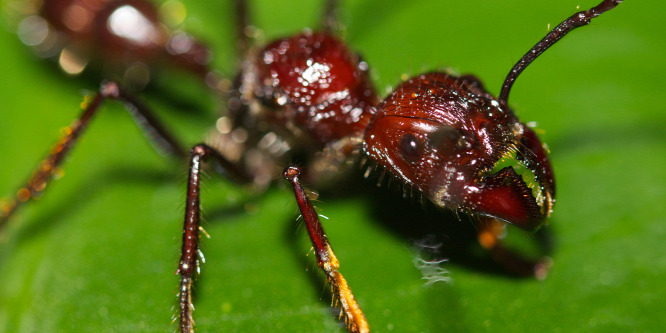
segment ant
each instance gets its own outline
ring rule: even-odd
[[[230,120],[234,129],[242,128],[260,134],[256,141],[268,140],[267,146],[279,152],[295,148],[289,144],[300,143],[313,133],[304,133],[302,126],[316,128],[317,136],[308,138],[319,148],[333,141],[340,145],[326,147],[330,150],[322,155],[323,168],[306,170],[309,183],[317,183],[317,174],[324,174],[331,169],[337,172],[345,166],[348,158],[364,154],[368,162],[377,164],[410,187],[422,193],[437,205],[487,217],[489,229],[482,228],[480,238],[489,251],[496,251],[499,236],[494,227],[497,218],[530,230],[538,229],[550,214],[554,200],[554,181],[546,151],[532,130],[518,121],[508,107],[509,90],[516,77],[533,59],[564,35],[576,27],[577,21],[573,19],[564,24],[564,28],[549,35],[553,39],[540,44],[534,56],[523,58],[504,85],[498,100],[486,93],[479,80],[471,76],[456,77],[445,73],[431,73],[415,77],[400,86],[381,104],[367,76],[367,64],[337,40],[326,33],[305,32],[292,40],[331,46],[334,53],[342,49],[343,58],[350,58],[359,89],[349,105],[345,104],[339,109],[349,108],[345,126],[308,124],[308,120],[281,119],[280,113],[268,120],[256,117],[257,110],[276,110],[300,97],[282,93],[283,86],[269,85],[254,91],[253,75],[261,77],[274,70],[280,76],[279,69],[261,69],[251,62],[253,51],[248,45],[243,52],[247,54],[238,83],[230,94]],[[179,270],[181,275],[180,312],[181,330],[192,330],[190,287],[198,264],[198,195],[199,161],[206,156],[237,178],[254,184],[259,188],[267,186],[274,168],[261,169],[274,162],[259,159],[252,173],[239,167],[223,156],[217,156],[215,147],[199,145],[192,152],[186,216],[191,226],[185,227],[183,253]],[[478,140],[460,131],[465,119],[448,120],[449,125],[441,126],[447,119],[426,120],[426,116],[419,114],[416,123],[394,122],[392,117],[413,117],[401,113],[413,104],[429,104],[417,99],[404,104],[402,97],[418,98],[421,94],[447,94],[447,87],[455,87],[451,96],[467,95],[460,103],[478,103],[483,109],[475,118],[481,123],[487,121],[485,112],[492,109],[489,116],[498,118],[494,124],[499,132],[487,131],[487,140]],[[349,331],[366,331],[367,324],[343,278],[335,268],[336,263],[315,212],[299,182],[300,168],[292,166],[284,174],[292,184],[319,260],[342,303]],[[473,153],[463,165],[444,164],[442,169],[461,168],[449,173],[450,177],[438,186],[432,181],[447,176],[431,171],[428,166],[439,161],[430,153],[447,150],[452,155],[465,148]],[[264,65],[272,65],[280,55],[279,47],[283,41],[262,51]],[[605,1],[589,13],[582,24],[617,5],[620,1]],[[103,97],[119,93],[115,85],[109,83],[102,92]],[[511,166],[498,167],[499,161],[520,166],[520,174]],[[485,177],[485,183],[465,183],[481,175]],[[477,150],[489,149],[491,156],[474,155]],[[280,142],[280,130],[294,138]],[[389,110],[393,113],[382,118],[375,116]],[[541,274],[541,267],[534,263],[535,274]],[[338,100],[329,99],[326,104],[335,104]],[[334,29],[324,23],[325,31]],[[427,87],[424,93],[415,87]],[[391,133],[388,138],[380,138],[385,133]],[[240,45],[247,45],[243,40],[241,35]],[[397,132],[384,130],[394,127]],[[434,103],[445,101],[434,99]],[[417,175],[428,175],[427,179]],[[277,130],[270,126],[279,125]]]

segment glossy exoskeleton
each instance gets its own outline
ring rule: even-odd
[[[421,194],[436,206],[473,215],[479,219],[479,242],[512,273],[544,277],[549,265],[541,260],[523,262],[500,244],[501,222],[507,222],[527,230],[536,230],[542,226],[551,213],[555,199],[554,178],[546,149],[533,130],[519,120],[508,106],[509,93],[515,79],[537,57],[569,32],[618,5],[622,0],[605,0],[591,9],[574,14],[551,31],[524,56],[509,73],[498,98],[493,97],[474,76],[435,72],[417,75],[405,81],[382,100],[376,92],[368,75],[369,65],[335,36],[335,0],[327,2],[322,32],[305,31],[297,35],[274,41],[263,47],[255,47],[247,34],[249,25],[244,1],[237,1],[239,47],[242,55],[241,70],[228,94],[228,113],[218,121],[209,144],[197,144],[191,151],[182,251],[177,273],[181,275],[179,294],[179,316],[181,333],[194,331],[192,285],[199,268],[200,186],[202,163],[206,159],[217,170],[239,181],[264,189],[280,170],[296,156],[305,156],[305,167],[289,166],[283,173],[292,186],[320,266],[340,303],[349,332],[369,332],[369,326],[345,279],[338,270],[339,264],[314,209],[301,185],[301,177],[317,187],[342,176],[358,160],[369,172],[378,169],[391,175],[406,187]],[[19,190],[12,204],[5,206],[0,227],[19,204],[41,194],[56,168],[83,131],[104,99],[117,99],[129,105],[128,111],[139,114],[140,123],[152,138],[169,151],[178,152],[180,146],[157,122],[146,107],[114,83],[104,83],[97,97],[87,104],[83,114],[56,145],[24,187]],[[103,45],[113,45],[109,38]]]
[[[152,71],[157,67],[169,66],[193,73],[212,84],[216,81],[210,69],[211,53],[205,45],[186,32],[171,29],[160,20],[158,9],[147,0],[43,0],[37,2],[38,8],[22,20],[18,27],[18,35],[42,57],[57,57],[60,67],[69,74],[79,74],[90,64],[99,68],[109,78],[120,81],[127,85],[142,86],[148,82]]]

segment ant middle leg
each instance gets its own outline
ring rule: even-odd
[[[191,149],[185,216],[183,230],[181,256],[176,274],[180,274],[181,278],[179,290],[179,320],[180,332],[194,332],[192,288],[193,282],[200,270],[200,258],[204,261],[199,248],[199,233],[201,229],[200,222],[201,217],[200,200],[201,174],[204,161],[208,160],[213,163],[217,172],[221,171],[235,181],[245,183],[251,182],[252,178],[238,166],[230,162],[215,149],[205,144],[198,144]]]

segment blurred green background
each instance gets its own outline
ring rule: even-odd
[[[443,264],[453,281],[426,286],[413,262],[415,241],[387,227],[404,221],[384,221],[381,203],[367,194],[323,196],[317,206],[330,219],[323,222],[346,275],[375,332],[583,331],[588,332],[630,331],[655,332],[666,327],[666,296],[664,242],[666,235],[666,115],[663,77],[666,73],[666,22],[661,18],[666,6],[663,2],[630,0],[565,39],[543,56],[516,81],[510,103],[523,121],[537,121],[551,150],[557,181],[557,202],[551,222],[554,267],[546,280],[517,279],[458,260]],[[66,177],[53,183],[42,200],[21,210],[0,241],[0,332],[85,332],[174,331],[173,317],[178,277],[173,274],[178,263],[187,167],[156,154],[121,107],[113,102],[100,113],[64,167]],[[342,332],[304,236],[304,229],[293,223],[297,214],[291,193],[282,183],[258,198],[247,198],[242,189],[213,176],[206,183],[202,199],[209,214],[204,226],[212,238],[202,241],[207,261],[196,287],[195,316],[199,331],[268,332]],[[446,67],[479,76],[495,95],[513,63],[552,27],[580,8],[592,7],[597,1],[584,0],[550,1],[369,1],[344,1],[341,12],[347,40],[371,65],[374,80],[382,93],[399,82],[401,75]],[[97,89],[99,79],[66,78],[51,62],[37,59],[14,35],[8,0],[3,0],[4,29],[0,29],[0,197],[11,193],[23,183],[64,127],[78,115],[83,92]],[[180,138],[192,145],[201,140],[216,118],[219,103],[187,75],[167,73],[143,96]],[[228,3],[189,0],[185,27],[209,43],[216,53],[216,65],[225,73],[233,72],[232,13]],[[316,1],[262,1],[252,1],[253,20],[269,40],[317,24],[321,5]]]

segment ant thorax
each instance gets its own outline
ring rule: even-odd
[[[264,187],[279,173],[285,164],[300,156],[312,156],[301,162],[308,164],[306,176],[309,182],[320,184],[330,182],[342,176],[357,157],[364,132],[379,100],[368,74],[368,65],[356,54],[350,51],[342,41],[326,33],[315,33],[308,30],[292,37],[274,41],[262,49],[250,49],[242,64],[243,71],[238,78],[241,84],[230,96],[228,117],[223,118],[217,128],[218,134],[211,141],[227,158],[244,164],[255,176],[255,184]]]

